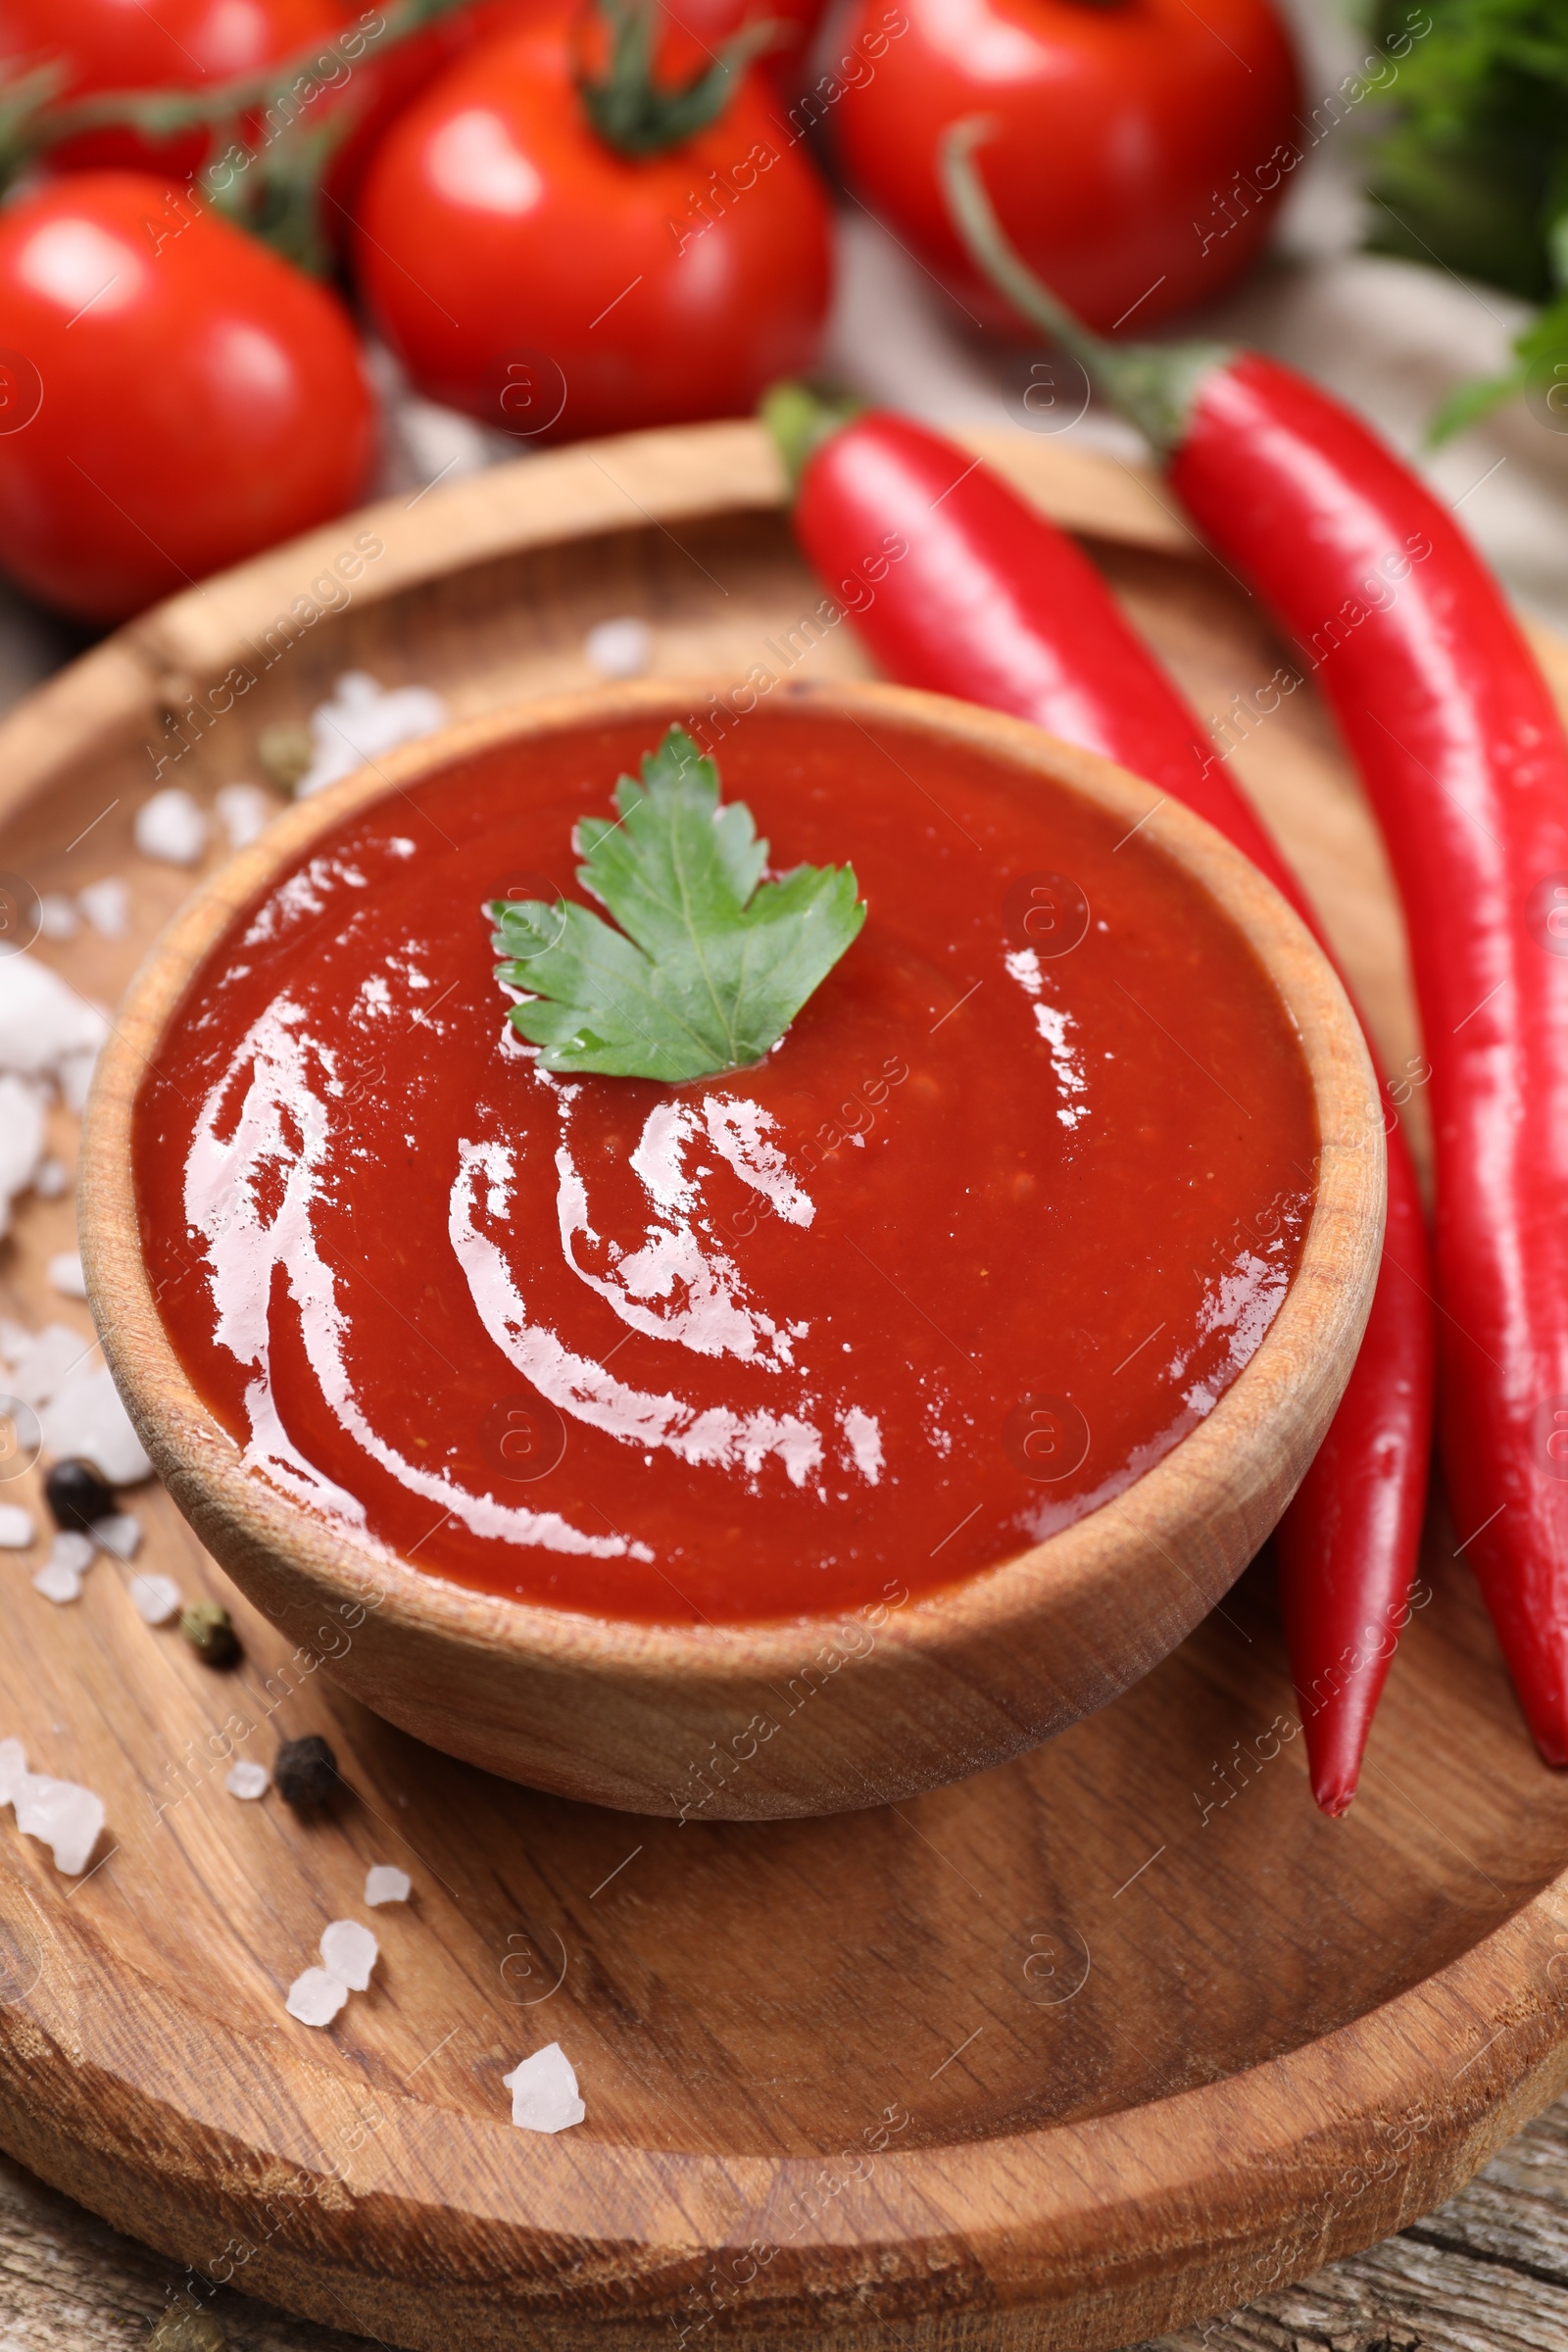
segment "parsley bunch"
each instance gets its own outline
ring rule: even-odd
[[[1391,124],[1378,147],[1369,195],[1381,214],[1370,242],[1373,249],[1446,267],[1547,306],[1515,344],[1515,366],[1499,377],[1463,386],[1445,404],[1433,425],[1435,440],[1462,429],[1512,393],[1566,380],[1554,371],[1568,357],[1568,9],[1562,0],[1423,0],[1431,29],[1418,34],[1399,67]],[[1413,28],[1407,0],[1375,0],[1372,25],[1380,41]]]

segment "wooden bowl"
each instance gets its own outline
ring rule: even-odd
[[[1017,1557],[899,1607],[781,1738],[752,1743],[744,1771],[719,1771],[755,1718],[776,1715],[778,1690],[836,1641],[830,1616],[754,1625],[668,1627],[595,1618],[460,1588],[328,1527],[242,1467],[237,1447],[192,1388],[160,1320],[142,1257],[129,1150],[133,1102],[195,968],[244,907],[313,842],[368,803],[484,748],[597,722],[701,709],[709,686],[653,682],[497,712],[411,747],[291,810],[193,896],[153,948],[132,985],[98,1068],[84,1133],[78,1214],[90,1300],[117,1382],[156,1467],[202,1542],[268,1617],[309,1645],[326,1611],[355,1630],[331,1670],[368,1706],[440,1749],[530,1786],[629,1810],[676,1816],[698,1787],[706,1819],[828,1814],[909,1795],[995,1766],[1098,1709],[1164,1658],[1225,1592],[1272,1529],[1302,1475],[1341,1396],[1368,1312],[1379,1256],[1384,1201],[1383,1129],[1377,1088],[1359,1029],[1336,977],[1304,928],[1268,883],[1212,830],[1131,775],[1008,717],[883,685],[786,686],[792,703],[920,730],[1066,786],[1147,833],[1219,904],[1269,971],[1298,1024],[1322,1138],[1315,1201],[1296,1277],[1260,1347],[1210,1415],[1119,1497]]]

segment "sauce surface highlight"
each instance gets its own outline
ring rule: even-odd
[[[666,1623],[779,1619],[939,1587],[1009,1556],[1121,1492],[1209,1411],[1257,1348],[1294,1275],[1311,1207],[1318,1138],[1305,1064],[1291,1017],[1245,940],[1157,848],[1062,788],[900,728],[781,709],[749,716],[717,750],[723,800],[745,799],[772,848],[770,868],[852,861],[870,911],[860,936],[760,1066],[677,1088],[630,1078],[548,1076],[508,1025],[482,906],[491,897],[578,897],[569,834],[662,733],[662,717],[494,749],[380,801],[325,838],[237,921],[198,973],[137,1100],[133,1149],[145,1255],[162,1316],[191,1380],[260,1476],[345,1528],[450,1580],[566,1609]]]

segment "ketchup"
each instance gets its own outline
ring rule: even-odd
[[[1293,1278],[1312,1204],[1317,1135],[1308,1076],[1291,1015],[1245,939],[1158,846],[1068,790],[980,752],[783,704],[755,712],[717,750],[725,800],[745,799],[771,847],[770,870],[851,861],[870,909],[861,934],[760,1065],[692,1084],[548,1075],[508,1024],[483,906],[490,898],[578,896],[569,835],[663,732],[663,719],[601,725],[489,750],[378,800],[323,838],[237,919],[196,975],[138,1097],[133,1149],[146,1260],[165,1323],[191,1379],[260,1479],[431,1575],[563,1609],[654,1622],[752,1622],[852,1607],[894,1589],[924,1592],[1002,1561],[1120,1493],[1206,1414],[1258,1347]]]

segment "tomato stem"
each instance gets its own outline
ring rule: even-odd
[[[309,270],[323,270],[330,263],[329,247],[319,225],[321,174],[351,123],[343,112],[317,127],[303,128],[301,116],[329,85],[318,74],[327,56],[352,70],[466,4],[466,0],[394,0],[373,31],[360,33],[352,27],[330,39],[318,39],[281,62],[200,90],[118,90],[57,104],[62,69],[52,63],[0,84],[0,193],[28,163],[68,140],[105,128],[129,128],[154,143],[197,127],[210,132],[208,158],[190,177],[193,192],[232,220]],[[220,155],[225,131],[234,141]],[[260,126],[248,122],[260,111]]]
[[[1181,443],[1200,384],[1215,369],[1228,364],[1234,355],[1229,346],[1204,342],[1114,345],[1088,328],[1034,273],[1007,238],[972,159],[995,127],[989,118],[968,117],[951,125],[940,143],[939,168],[950,216],[975,269],[1025,318],[1081,361],[1093,384],[1141,429],[1160,456],[1169,455]]]
[[[657,0],[599,0],[596,12],[608,30],[609,53],[606,71],[596,76],[579,67],[576,83],[588,120],[601,140],[621,154],[638,160],[676,147],[723,114],[753,59],[777,43],[784,28],[771,19],[745,25],[713,54],[711,61],[679,85],[662,85],[654,75],[658,13]]]

